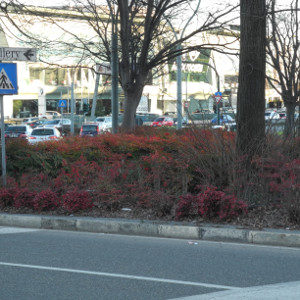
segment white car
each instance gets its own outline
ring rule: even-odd
[[[35,121],[38,121],[40,119],[37,117],[28,117],[30,118],[26,118],[22,120],[22,122],[27,124]]]
[[[5,133],[5,138],[25,138],[31,134],[32,130],[32,129],[29,125],[25,124],[21,124],[19,125],[10,125],[6,128]]]
[[[39,118],[49,119],[60,118],[61,116],[61,114],[55,111],[46,111],[46,113],[45,114],[41,114],[40,113]]]
[[[266,111],[265,114],[265,120],[277,120],[281,118],[278,112],[272,111]]]
[[[53,119],[55,120],[50,120],[38,126],[38,128],[44,127],[48,128],[52,128],[55,127],[59,129],[60,129],[64,126],[70,126],[71,124],[71,120],[69,119]]]
[[[100,131],[104,132],[107,131],[111,131],[112,129],[112,117],[110,116],[106,116],[104,117],[97,117],[95,121],[99,124]]]
[[[61,135],[60,131],[56,128],[34,128],[31,133],[27,138],[28,142],[32,144],[40,142],[49,141],[57,141],[61,139],[62,138]]]

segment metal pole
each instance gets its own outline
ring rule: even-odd
[[[75,120],[74,115],[74,108],[75,104],[74,95],[74,84],[72,81],[71,86],[71,135],[74,136],[75,129],[74,118]]]
[[[63,134],[63,108],[61,105],[61,124],[62,126],[61,131],[62,136]],[[61,98],[60,98],[62,101],[62,91],[61,94]]]
[[[176,127],[177,129],[181,129],[182,127],[182,62],[181,55],[178,55],[176,59],[177,61],[177,123]],[[181,45],[177,45],[179,51],[181,49]]]
[[[6,156],[5,139],[5,135],[4,116],[4,110],[3,99],[3,95],[0,95],[0,100],[1,118],[1,140],[2,158],[2,181],[3,187],[6,187]]]
[[[100,66],[98,63],[96,66],[96,76],[94,92],[92,104],[91,115],[91,120],[94,120],[95,116],[96,107],[98,94],[98,90],[100,79]]]
[[[112,80],[111,101],[112,101],[111,105],[112,111],[112,133],[115,134],[118,132],[118,113],[119,109],[118,104],[118,51],[118,46],[117,27],[116,16],[112,15],[112,33],[111,40],[112,44],[111,53],[111,76]]]
[[[182,62],[181,55],[178,55],[176,59],[177,61],[177,124],[176,128],[181,130],[182,126]],[[180,38],[181,40],[187,27],[191,20],[193,19],[197,12],[200,6],[201,0],[199,0],[197,6],[192,15],[186,23],[181,33]],[[178,36],[173,26],[168,19],[166,19],[170,26],[177,41],[178,41]],[[177,50],[181,50],[181,43],[177,44]]]

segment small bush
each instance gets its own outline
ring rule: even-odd
[[[82,191],[74,190],[68,192],[62,196],[63,202],[63,208],[67,210],[68,212],[73,213],[73,212],[85,210],[93,207],[93,204],[91,199],[89,195],[86,191]]]
[[[56,209],[59,206],[60,202],[58,197],[56,193],[50,190],[45,190],[38,193],[36,194],[33,200],[33,206],[35,210],[40,211],[47,211]]]
[[[24,188],[18,189],[16,187],[13,202],[14,208],[22,208],[26,207],[29,208],[33,208],[33,200],[36,194],[36,193],[31,191],[27,188]]]
[[[232,195],[227,195],[223,192],[218,190],[214,187],[208,187],[205,191],[200,193],[196,195],[189,195],[181,196],[176,211],[176,218],[178,219],[188,217],[195,217],[200,216],[206,219],[211,220],[213,219],[226,220],[234,218],[244,213],[247,213],[247,205],[242,201],[237,201],[236,197]]]
[[[174,206],[175,201],[173,196],[170,195],[158,190],[156,191],[149,190],[149,191],[140,192],[140,194],[135,196],[138,196],[139,200],[137,201],[137,205],[142,208],[151,209],[154,214],[159,217],[164,216],[171,215],[172,209]]]
[[[14,205],[13,204],[14,194],[12,190],[10,189],[5,188],[1,188],[0,191],[0,207],[2,208],[10,206]]]

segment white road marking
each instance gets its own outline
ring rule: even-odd
[[[176,284],[196,286],[219,289],[234,290],[238,290],[241,288],[231,286],[219,285],[204,283],[176,280],[159,278],[151,277],[137,276],[112,273],[103,272],[89,271],[73,269],[63,268],[51,267],[34,265],[20,264],[12,263],[0,262],[0,265],[4,266],[24,268],[35,269],[40,270],[53,271],[73,273],[89,275],[103,276],[128,279],[139,280],[158,282],[165,283]]]
[[[23,233],[30,232],[39,231],[39,229],[20,228],[14,227],[0,227],[0,234],[6,234]]]
[[[257,286],[246,288],[242,288],[238,290],[230,290],[197,295],[192,296],[173,299],[168,300],[242,300],[281,300],[285,299],[292,300],[300,300],[300,281],[297,282],[292,282],[273,284],[267,285]]]

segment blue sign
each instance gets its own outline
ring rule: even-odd
[[[59,100],[58,108],[59,107],[63,108],[67,107],[67,101],[65,100]]]
[[[18,93],[17,70],[17,64],[15,63],[1,63],[0,66],[0,94],[5,95],[19,94]]]
[[[216,91],[215,96],[222,96],[222,93],[221,92],[217,92]]]

